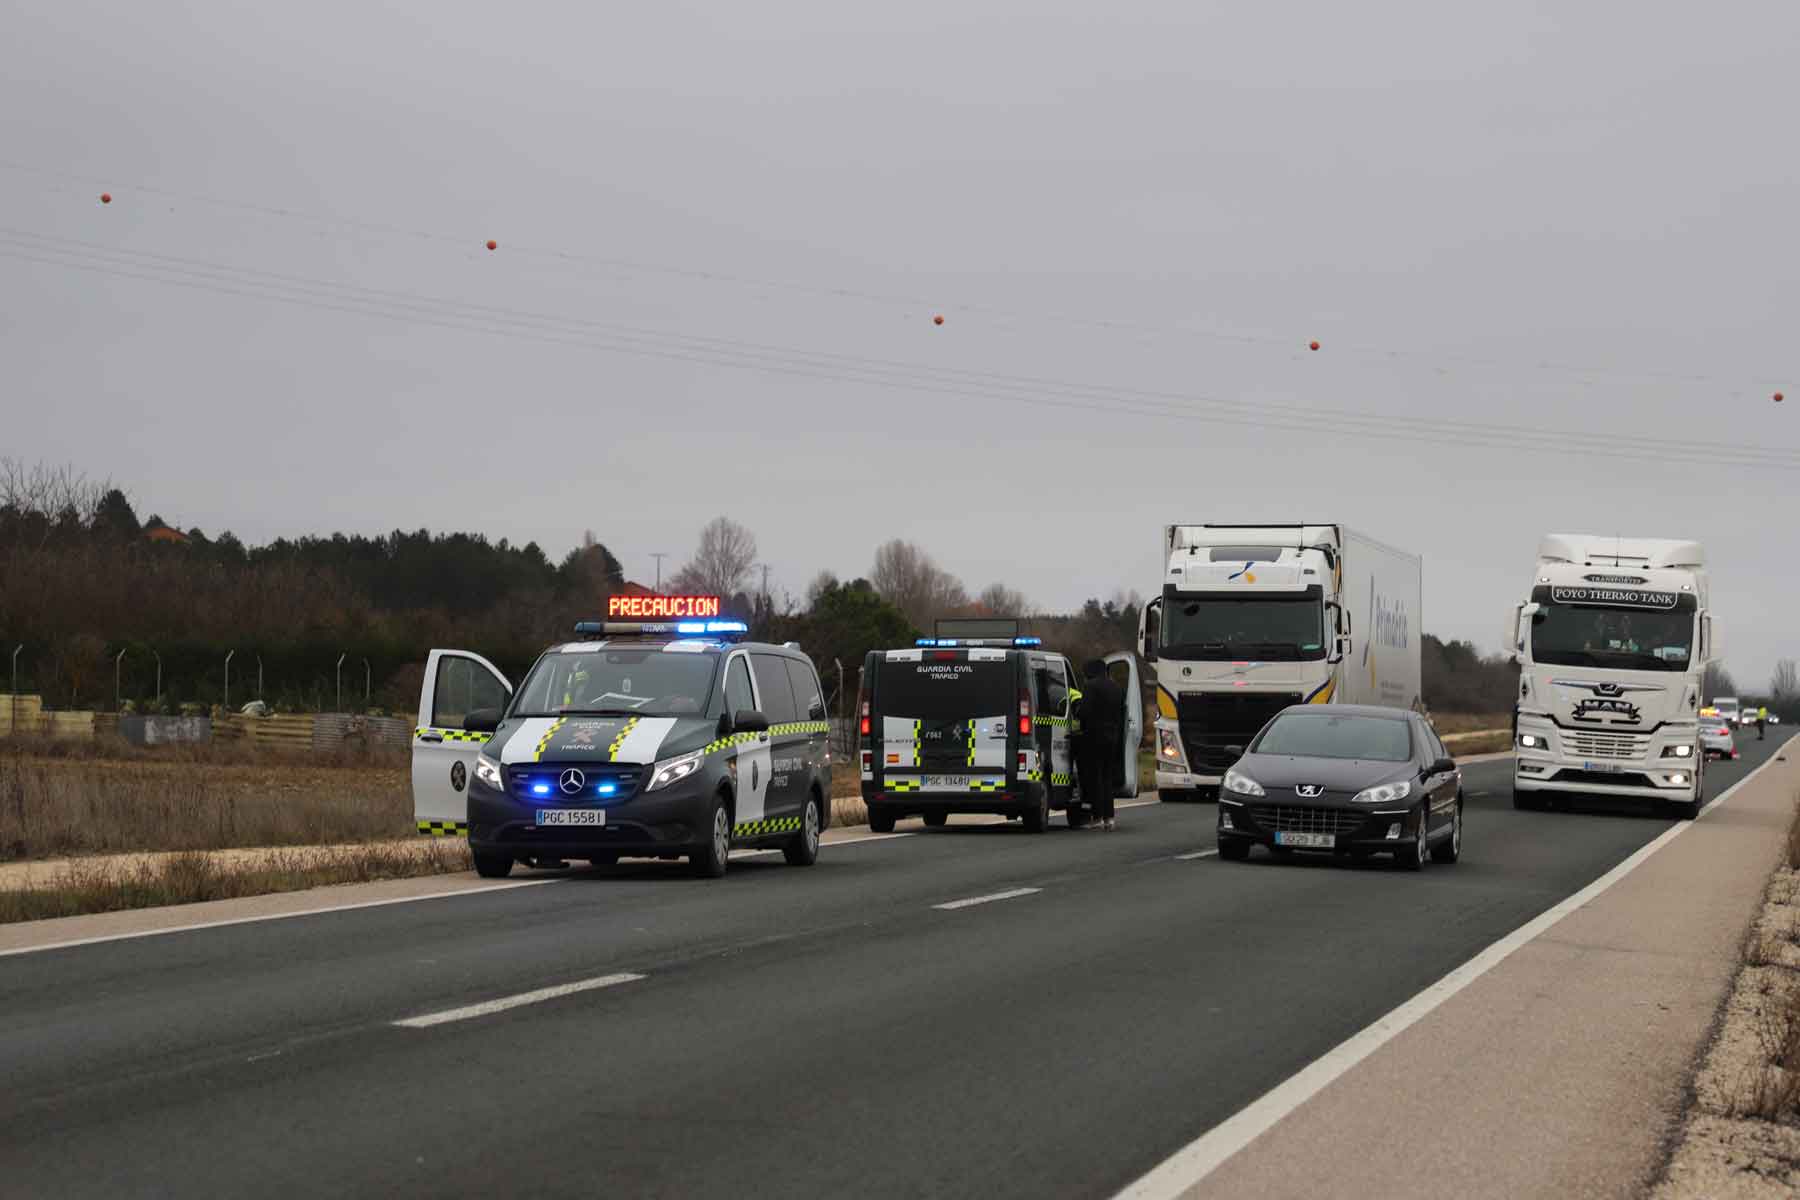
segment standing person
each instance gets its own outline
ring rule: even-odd
[[[1759,706],[1756,717],[1759,741],[1765,740],[1766,728],[1768,713],[1766,706]]]
[[[1077,751],[1083,798],[1102,828],[1112,830],[1116,828],[1114,794],[1119,783],[1123,751],[1122,743],[1126,726],[1126,699],[1123,689],[1109,677],[1104,661],[1096,659],[1085,663],[1081,718],[1082,734]]]

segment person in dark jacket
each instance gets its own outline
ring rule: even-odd
[[[1080,714],[1081,732],[1076,744],[1076,756],[1082,796],[1093,818],[1106,830],[1115,829],[1114,791],[1122,782],[1123,741],[1126,728],[1126,697],[1123,689],[1108,676],[1105,663],[1096,659],[1085,663]]]

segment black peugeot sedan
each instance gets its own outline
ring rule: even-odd
[[[1417,871],[1428,860],[1454,864],[1460,855],[1463,832],[1463,800],[1460,772],[1428,721],[1408,710],[1371,706],[1295,705],[1282,710],[1264,727],[1223,779],[1218,805],[1218,846],[1221,859],[1244,861],[1254,845],[1267,846],[1278,858],[1299,850],[1359,858],[1386,852],[1401,866]]]

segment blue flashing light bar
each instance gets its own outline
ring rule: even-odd
[[[1043,645],[1041,637],[1033,636],[1019,636],[1014,638],[949,637],[916,639],[915,646],[922,648],[985,647],[1001,646],[1034,647]]]
[[[532,786],[533,794],[542,796],[550,794],[550,785],[543,783],[539,783]]]
[[[747,635],[749,631],[748,624],[741,620],[723,619],[670,622],[664,621],[580,621],[575,626],[575,634],[580,637],[605,636],[643,636],[714,637]]]
[[[596,786],[596,794],[606,796],[615,794],[617,790],[617,785],[612,783],[602,783]]]

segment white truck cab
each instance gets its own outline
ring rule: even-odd
[[[1534,810],[1557,792],[1664,800],[1678,816],[1690,819],[1700,810],[1704,767],[1697,726],[1704,666],[1716,654],[1702,546],[1693,541],[1552,533],[1541,540],[1529,599],[1513,606],[1504,642],[1522,670],[1516,712],[1514,806]]]

